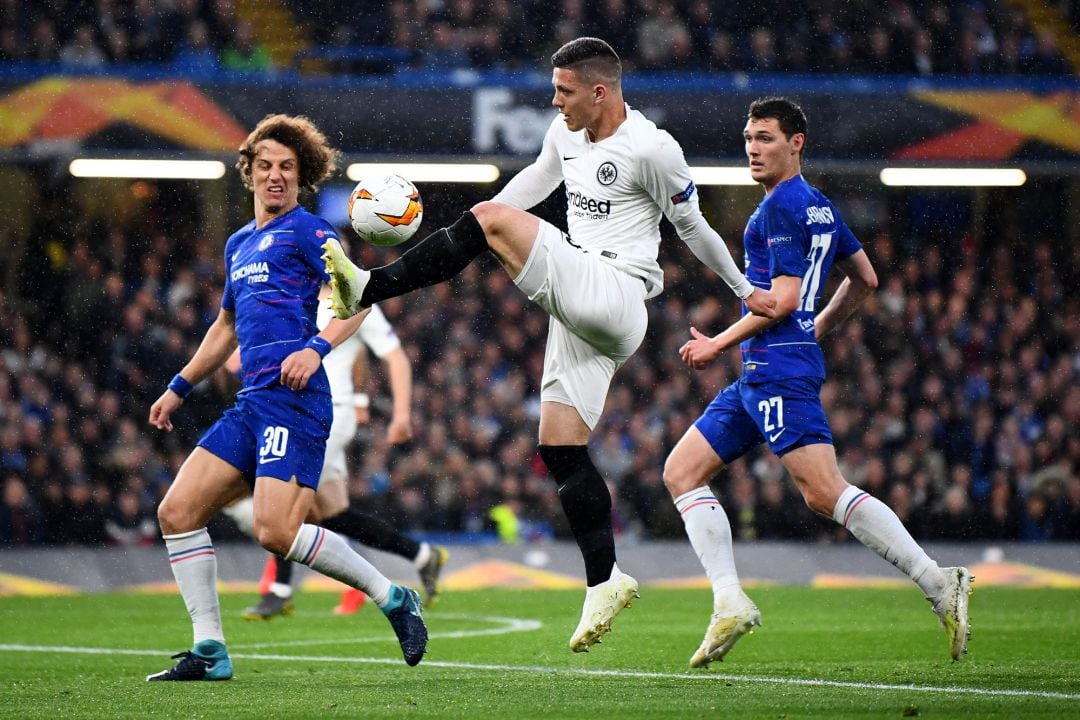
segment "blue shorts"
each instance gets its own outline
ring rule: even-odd
[[[815,444],[832,444],[832,437],[819,396],[823,380],[819,378],[794,378],[757,384],[747,383],[741,378],[718,394],[694,424],[723,462],[729,464],[764,441],[778,457],[800,447]]]
[[[256,477],[273,477],[287,482],[295,477],[300,485],[317,489],[332,419],[332,405],[329,393],[308,390],[294,391],[281,384],[239,394],[236,403],[199,440],[198,445],[240,470],[252,486]]]

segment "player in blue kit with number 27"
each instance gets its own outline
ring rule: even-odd
[[[681,358],[691,367],[700,370],[728,349],[741,344],[743,376],[720,393],[678,443],[665,463],[664,480],[682,517],[690,540],[709,577],[714,595],[713,614],[703,642],[689,663],[698,668],[723,658],[739,638],[761,623],[760,611],[741,589],[735,567],[729,521],[708,483],[715,473],[764,441],[781,460],[811,509],[842,524],[862,543],[903,571],[922,589],[949,636],[953,660],[959,660],[966,651],[971,574],[963,567],[942,568],[921,549],[888,506],[845,481],[839,470],[829,427],[818,395],[825,378],[824,356],[817,341],[853,313],[877,286],[876,274],[865,252],[827,198],[801,177],[801,157],[808,126],[801,107],[784,98],[770,98],[752,102],[743,134],[752,177],[763,186],[766,195],[748,222],[744,237],[747,277],[756,288],[771,289],[777,300],[775,319],[748,314],[711,339],[692,327],[692,338],[680,350]],[[823,310],[815,313],[830,270],[835,263],[846,276]]]
[[[307,521],[314,502],[332,418],[332,396],[322,361],[332,348],[353,334],[366,315],[331,322],[320,332],[315,323],[320,291],[328,282],[321,257],[321,244],[337,235],[332,226],[298,205],[300,189],[313,189],[334,171],[336,155],[323,134],[306,118],[272,114],[261,121],[241,146],[237,168],[254,197],[255,219],[229,237],[225,247],[226,281],[219,314],[195,353],[151,408],[149,422],[159,430],[172,430],[171,416],[192,388],[222,366],[237,347],[241,349],[243,386],[234,405],[208,430],[182,466],[157,512],[172,569],[193,624],[194,648],[176,655],[176,666],[146,677],[153,681],[228,680],[234,673],[225,645],[216,586],[217,558],[205,524],[225,504],[253,492],[255,536],[265,549],[365,592],[387,614],[408,665],[416,665],[424,655],[428,637],[417,592],[392,583],[336,534]]]

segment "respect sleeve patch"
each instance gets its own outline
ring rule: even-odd
[[[694,182],[691,180],[687,187],[682,191],[671,197],[671,201],[675,206],[690,199],[696,190]]]

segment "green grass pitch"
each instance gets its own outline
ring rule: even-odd
[[[426,615],[432,637],[425,661],[415,668],[405,667],[388,623],[370,603],[353,618],[332,615],[336,594],[301,593],[296,616],[255,623],[238,618],[254,595],[223,594],[226,634],[237,674],[233,681],[214,683],[146,683],[143,677],[171,665],[170,654],[190,647],[190,627],[180,596],[127,594],[0,598],[0,718],[384,718],[681,718],[1080,718],[1080,591],[978,587],[972,599],[973,637],[968,658],[956,664],[949,659],[946,637],[917,590],[762,587],[750,591],[763,613],[765,626],[739,643],[726,661],[701,672],[686,666],[704,631],[711,603],[708,591],[643,588],[641,599],[617,618],[612,634],[589,654],[571,654],[566,643],[579,615],[581,591],[488,590],[449,593]]]

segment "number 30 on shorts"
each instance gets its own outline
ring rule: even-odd
[[[264,434],[263,443],[259,451],[260,462],[266,462],[268,457],[281,459],[286,455],[288,440],[288,428],[279,426],[265,427]]]

